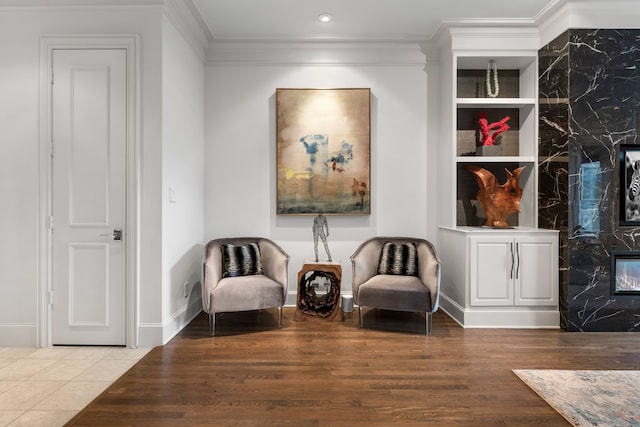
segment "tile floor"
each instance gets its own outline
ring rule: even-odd
[[[41,349],[25,347],[0,347],[0,426],[61,427],[146,354],[150,349],[131,349],[111,347],[57,347]]]

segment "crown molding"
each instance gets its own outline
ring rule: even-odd
[[[558,0],[554,6],[541,13],[536,22],[539,28],[541,36],[541,45],[546,44],[568,29],[586,29],[590,28],[605,29],[640,29],[640,2],[636,0],[595,0],[587,2],[572,0]]]
[[[112,0],[108,1],[102,0],[0,0],[0,8],[5,9],[30,9],[34,8],[57,9],[91,9],[96,8],[107,9],[131,9],[152,8],[156,9],[164,4],[164,0]]]
[[[210,32],[199,11],[192,0],[65,0],[0,0],[0,10],[78,10],[82,11],[115,10],[146,10],[161,11],[191,46],[203,62],[205,61],[207,47],[212,39]]]
[[[450,38],[450,48],[453,50],[467,50],[465,49],[477,50],[481,49],[488,50],[495,50],[493,49],[520,51],[529,50],[538,50],[540,46],[539,35],[538,29],[533,26],[520,27],[506,26],[477,26],[473,27],[449,27],[448,31]]]
[[[192,0],[162,0],[164,14],[167,18],[182,35],[191,46],[203,62],[205,62],[207,49],[212,38],[210,31],[197,8]]]
[[[522,37],[523,34],[530,34],[536,31],[536,24],[534,19],[478,19],[473,18],[469,19],[459,19],[443,20],[436,29],[429,39],[441,45],[450,40],[452,34],[462,34],[465,32],[482,36],[494,32],[497,37],[501,37],[508,36],[510,32],[517,37]]]
[[[418,43],[397,43],[393,42],[379,43],[366,42],[361,43],[339,42],[223,42],[212,41],[207,52],[207,65],[244,65],[251,66],[260,65],[285,66],[296,65],[361,65],[366,66],[371,65],[384,66],[388,65],[401,66],[424,66],[426,62],[425,55],[425,45]]]
[[[553,0],[542,9],[533,19],[534,25],[539,26],[545,21],[559,12],[565,8],[567,0]]]

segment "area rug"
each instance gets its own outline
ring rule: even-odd
[[[547,402],[551,406],[575,426],[597,426],[601,427],[640,426],[640,371],[612,370],[512,370],[516,375]]]

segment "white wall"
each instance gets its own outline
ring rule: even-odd
[[[38,50],[38,23],[28,24],[22,21],[23,13],[0,13],[0,101],[0,182],[0,226],[3,230],[0,242],[0,318],[0,344],[11,342],[21,345],[35,344],[35,330],[37,293],[37,226],[38,184],[38,70],[37,66]]]
[[[324,46],[315,50],[319,56],[310,57],[300,48],[300,58],[293,59],[297,46],[271,50],[268,46],[248,47],[243,57],[242,46],[234,45],[230,57],[226,48],[209,50],[206,72],[205,145],[205,240],[228,236],[261,236],[273,239],[291,255],[289,267],[289,304],[295,303],[297,276],[305,258],[313,258],[312,217],[276,216],[276,191],[275,88],[371,88],[371,216],[328,216],[330,235],[328,239],[332,257],[341,260],[343,272],[342,288],[345,293],[351,293],[351,264],[349,257],[364,239],[377,235],[405,235],[427,237],[427,208],[435,200],[427,198],[427,76],[424,70],[425,58],[411,46],[406,61],[395,56],[387,61],[386,52],[370,46],[354,46],[352,51]],[[393,56],[407,47],[399,46]]]
[[[162,303],[163,343],[167,342],[201,310],[200,275],[203,246],[204,202],[204,63],[166,16],[163,21],[162,58],[162,249]],[[188,295],[185,296],[184,283],[188,283]]]
[[[0,243],[0,346],[37,345],[38,301],[38,253],[39,249],[38,222],[44,214],[38,212],[39,190],[39,40],[42,35],[95,34],[139,34],[141,39],[140,60],[141,144],[140,187],[139,320],[141,325],[162,325],[161,258],[161,210],[162,156],[161,74],[162,8],[145,7],[141,8],[129,7],[121,9],[108,7],[66,8],[40,8],[2,7],[0,13],[0,137],[0,227],[3,231]]]

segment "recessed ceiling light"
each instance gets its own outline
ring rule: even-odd
[[[327,23],[331,22],[333,18],[331,14],[327,13],[323,13],[318,16],[318,20],[323,23]]]

